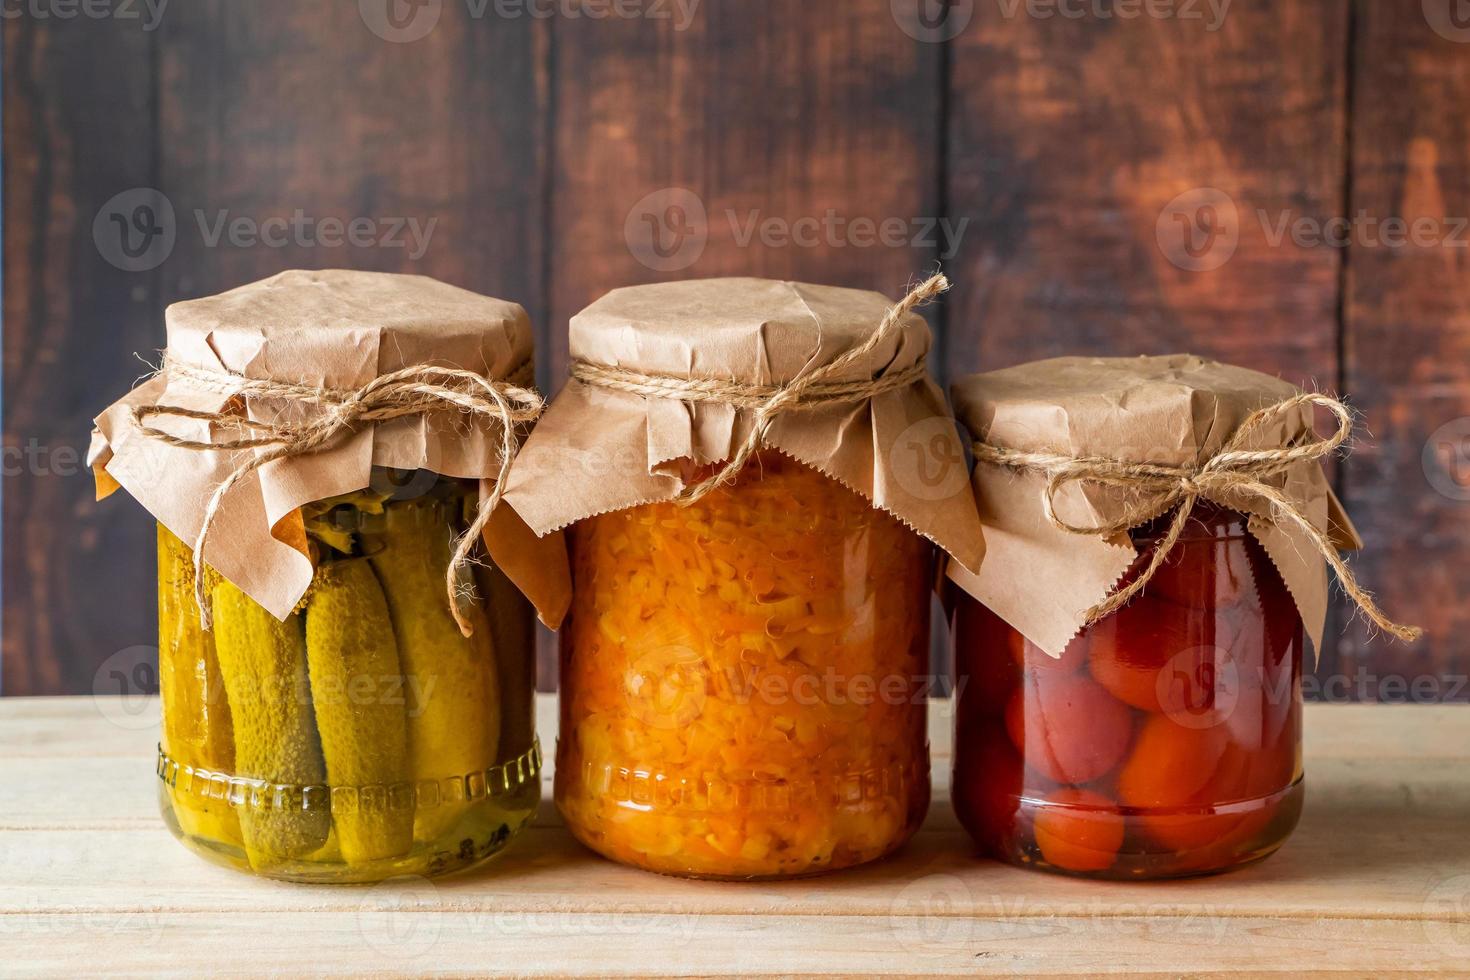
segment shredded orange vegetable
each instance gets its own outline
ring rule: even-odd
[[[929,800],[925,713],[931,550],[927,542],[847,488],[777,453],[766,451],[731,485],[688,507],[660,503],[591,518],[573,528],[574,607],[563,637],[562,718],[555,798],[570,828],[585,844],[613,859],[663,873],[730,878],[776,877],[820,872],[875,859],[901,844],[918,826]]]

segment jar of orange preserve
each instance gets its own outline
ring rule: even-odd
[[[1306,622],[1319,640],[1325,603],[1324,564],[1337,561],[1336,547],[1355,544],[1351,528],[1327,485],[1318,462],[1346,439],[1351,419],[1334,399],[1301,393],[1278,379],[1190,357],[1103,360],[1070,357],[969,378],[956,386],[956,403],[977,441],[975,483],[990,549],[978,575],[952,567],[950,596],[959,690],[952,799],[961,821],[986,852],[1013,863],[1071,874],[1111,878],[1158,878],[1219,871],[1264,858],[1282,845],[1297,823],[1303,800],[1300,687]],[[1321,439],[1311,429],[1314,406],[1339,414],[1338,433]],[[1386,622],[1364,593],[1365,613],[1404,636],[1415,632]]]
[[[894,309],[877,293],[760,280],[714,280],[621,289],[603,298],[571,321],[573,377],[519,457],[507,500],[541,534],[569,524],[574,590],[570,621],[563,627],[556,802],[571,831],[589,847],[615,860],[662,873],[713,878],[775,878],[824,872],[876,859],[898,847],[917,829],[930,801],[925,709],[934,543],[979,542],[956,430],[923,367],[930,334],[911,308],[939,287],[935,282]]]

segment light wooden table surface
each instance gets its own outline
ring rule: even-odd
[[[937,803],[917,839],[893,858],[866,868],[804,881],[747,885],[682,881],[629,870],[591,855],[570,838],[547,802],[536,825],[490,866],[466,876],[343,888],[273,883],[208,865],[171,840],[155,811],[156,700],[76,699],[0,700],[0,976],[268,974],[422,975],[426,973],[719,974],[736,972],[1052,974],[1339,973],[1364,976],[1430,971],[1470,974],[1470,707],[1310,706],[1307,713],[1308,804],[1300,829],[1280,853],[1260,865],[1229,875],[1171,883],[1108,884],[1076,881],[978,860],[947,805],[948,704],[932,708]],[[542,739],[554,741],[553,701],[540,704]]]

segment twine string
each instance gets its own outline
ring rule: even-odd
[[[1327,534],[1315,525],[1296,502],[1267,481],[1301,463],[1321,461],[1346,444],[1354,427],[1351,413],[1341,401],[1319,393],[1303,393],[1254,412],[1236,430],[1223,447],[1200,465],[1186,466],[1126,462],[1117,459],[1015,450],[981,441],[974,443],[975,459],[1017,471],[1040,473],[1048,478],[1043,500],[1046,517],[1055,527],[1079,535],[1111,537],[1135,527],[1178,505],[1165,534],[1155,545],[1148,564],[1129,584],[1117,588],[1083,614],[1088,626],[1125,606],[1147,586],[1180,538],[1199,500],[1205,499],[1228,507],[1243,497],[1263,503],[1274,521],[1297,527],[1331,567],[1345,592],[1377,627],[1404,641],[1414,641],[1422,635],[1421,628],[1397,624],[1383,613],[1370,593],[1361,586]],[[1067,486],[1084,483],[1139,492],[1140,502],[1126,507],[1118,519],[1094,526],[1077,526],[1057,513],[1056,497]],[[1337,430],[1325,438],[1316,435],[1287,447],[1253,450],[1243,449],[1250,436],[1269,421],[1304,406],[1321,406],[1337,417]]]
[[[545,404],[538,392],[513,382],[529,375],[529,363],[511,373],[509,381],[494,380],[471,371],[425,364],[407,367],[377,377],[358,389],[340,389],[253,378],[166,361],[160,372],[193,388],[231,396],[218,411],[202,411],[167,405],[134,406],[131,423],[144,436],[175,447],[195,451],[256,451],[232,470],[210,495],[193,549],[195,557],[194,591],[203,629],[212,627],[212,610],[206,588],[204,549],[225,497],[242,479],[272,462],[319,452],[366,425],[455,408],[480,420],[499,422],[501,461],[491,492],[480,499],[473,522],[455,541],[445,579],[452,614],[463,635],[470,636],[474,627],[459,607],[458,579],[501,497],[510,466],[518,448],[516,426],[539,418]],[[208,441],[188,439],[156,427],[150,420],[156,417],[195,419],[246,433],[235,439]],[[248,398],[281,400],[322,409],[301,420],[264,422],[246,415]]]
[[[676,499],[682,506],[691,504],[734,479],[763,445],[772,423],[784,413],[868,400],[883,392],[907,387],[927,375],[923,362],[895,371],[884,370],[876,377],[854,381],[831,381],[833,377],[872,352],[899,327],[911,311],[949,289],[949,280],[939,273],[915,287],[887,313],[864,342],[827,363],[807,366],[788,383],[777,385],[752,385],[737,381],[711,378],[688,378],[646,373],[579,360],[572,363],[571,376],[583,384],[654,398],[726,404],[753,411],[751,428],[735,452],[709,477],[683,490]]]

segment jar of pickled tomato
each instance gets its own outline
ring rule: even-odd
[[[1106,878],[1158,878],[1220,871],[1264,858],[1280,847],[1297,823],[1302,804],[1300,681],[1304,640],[1301,618],[1286,586],[1241,513],[1201,503],[1159,571],[1129,604],[1081,631],[1057,659],[1049,656],[975,599],[955,588],[950,598],[959,695],[952,798],[962,823],[984,850],[1005,861],[1069,874]],[[1140,554],[1131,576],[1147,564],[1167,516],[1132,532]]]
[[[158,532],[160,658],[163,728],[158,764],[160,806],[169,829],[190,849],[217,863],[277,878],[323,882],[365,882],[405,874],[441,874],[475,865],[501,849],[531,818],[540,797],[540,758],[533,731],[533,637],[531,606],[501,574],[486,568],[460,611],[475,627],[464,637],[447,607],[443,585],[453,536],[462,532],[474,488],[440,479],[431,494],[401,499],[366,490],[312,504],[305,525],[318,561],[314,580],[294,613],[280,622],[230,582],[209,574],[213,628],[202,630],[194,595],[194,565],[189,547],[160,524]]]
[[[659,502],[590,518],[574,526],[570,540],[574,587],[572,613],[562,632],[560,733],[555,798],[571,832],[589,847],[613,859],[657,872],[711,878],[776,878],[830,871],[879,858],[908,840],[925,816],[930,796],[926,734],[926,674],[932,549],[925,540],[839,483],[778,453],[765,451],[731,483],[690,506]]]
[[[929,626],[939,551],[978,566],[981,533],[957,426],[924,367],[931,334],[914,307],[943,288],[936,277],[896,304],[876,292],[784,281],[721,278],[615,289],[571,319],[572,376],[516,459],[505,500],[539,536],[566,531],[573,586],[569,619],[562,628],[555,802],[572,834],[603,856],[653,872],[716,879],[771,879],[822,873],[878,859],[904,844],[923,819],[930,797],[926,723]]]

